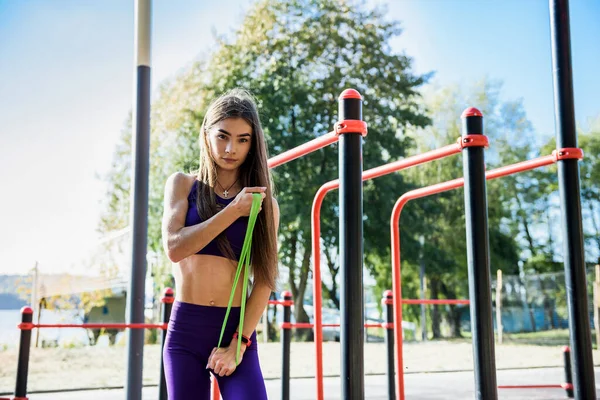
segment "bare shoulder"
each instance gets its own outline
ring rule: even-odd
[[[277,199],[274,197],[272,197],[272,201],[273,209],[279,211],[279,205]]]
[[[175,172],[167,178],[165,186],[165,195],[170,194],[174,194],[180,192],[185,192],[190,190],[196,178],[194,175],[189,174],[181,172]]]
[[[276,198],[274,197],[272,197],[273,216],[274,216],[275,224],[277,226],[279,225],[280,215],[280,211],[278,202]]]

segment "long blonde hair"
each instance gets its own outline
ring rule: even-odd
[[[255,101],[250,93],[242,89],[234,89],[225,93],[212,102],[208,108],[201,127],[199,140],[200,144],[200,150],[199,169],[197,175],[199,182],[196,199],[198,212],[202,219],[206,220],[218,212],[214,188],[217,177],[217,166],[213,158],[207,136],[210,129],[216,124],[223,120],[230,118],[240,118],[246,121],[252,128],[251,147],[246,159],[240,168],[239,182],[244,187],[266,187],[266,196],[262,204],[262,210],[258,215],[254,231],[251,252],[251,261],[254,284],[263,284],[275,290],[277,275],[277,240],[275,230],[272,199],[273,193],[273,185],[267,162],[268,157],[265,139]],[[224,231],[217,238],[220,250],[230,258],[234,259],[234,253]]]

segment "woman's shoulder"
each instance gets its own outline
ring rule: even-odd
[[[165,191],[171,192],[175,192],[184,191],[189,192],[196,181],[196,175],[186,173],[182,172],[175,172],[167,178],[165,187]]]

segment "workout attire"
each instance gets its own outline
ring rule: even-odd
[[[217,346],[227,308],[197,305],[183,302],[175,301],[172,309],[163,352],[163,359],[169,400],[210,400],[210,370],[206,369],[208,359],[213,348]],[[256,331],[251,334],[251,345],[246,349],[241,362],[230,376],[220,377],[215,374],[223,400],[267,400],[267,395],[257,353]],[[241,217],[228,227],[225,232],[237,259],[241,253],[249,217]],[[195,181],[188,197],[188,211],[186,216],[185,227],[203,222],[197,213],[196,198],[198,181]],[[240,322],[240,307],[232,307],[225,327],[223,346],[228,346]],[[214,240],[196,254],[207,254],[225,257],[218,248],[217,241]],[[230,203],[233,199],[223,199],[217,195],[217,202],[224,206]]]

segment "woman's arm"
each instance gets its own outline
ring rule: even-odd
[[[209,219],[193,226],[185,227],[185,220],[188,209],[188,194],[190,177],[182,173],[175,173],[168,178],[165,188],[164,203],[164,211],[162,223],[162,230],[163,246],[169,259],[175,263],[199,251],[203,248],[240,217],[249,214],[252,197],[251,192],[260,192],[262,188],[244,188],[236,198],[222,210]]]

